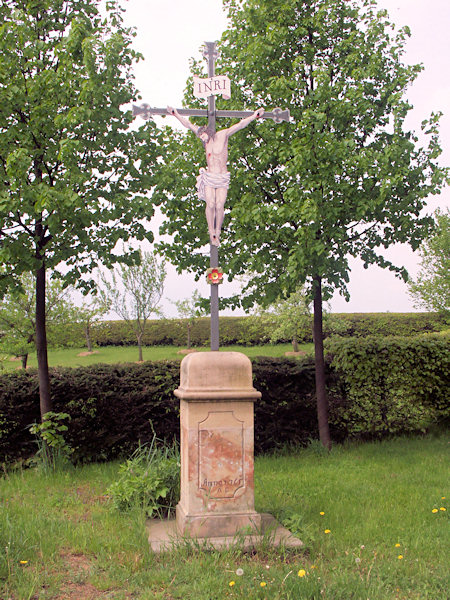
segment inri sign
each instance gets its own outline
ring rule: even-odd
[[[231,95],[231,84],[230,79],[226,76],[215,76],[208,78],[204,78],[204,79],[194,76],[194,88],[193,93],[196,98],[207,98],[213,95],[222,95],[224,99],[230,99]]]

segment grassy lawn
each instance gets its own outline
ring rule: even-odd
[[[203,552],[185,547],[171,553],[157,556],[149,551],[144,532],[144,519],[139,511],[122,515],[109,505],[105,490],[117,475],[118,463],[89,465],[51,474],[34,469],[4,475],[0,485],[0,597],[6,600],[56,599],[87,600],[108,599],[213,600],[232,599],[421,600],[443,600],[448,598],[448,566],[449,546],[447,501],[449,476],[448,437],[429,437],[335,447],[329,456],[314,445],[296,454],[258,457],[255,466],[255,497],[257,510],[270,512],[280,519],[289,519],[306,544],[303,551],[274,550],[263,544],[254,554],[243,554],[237,549],[224,552]]]
[[[97,363],[137,362],[138,358],[138,351],[137,346],[106,346],[100,348],[96,348],[93,354],[86,355],[86,348],[76,348],[50,349],[48,355],[50,366],[67,366],[72,367],[85,366]],[[286,352],[292,351],[292,344],[279,344],[250,347],[238,346],[225,346],[220,351],[239,351],[250,357],[263,356],[281,357]],[[143,348],[143,359],[150,361],[172,359],[180,359],[184,356],[178,353],[183,348],[171,346],[152,346]],[[2,361],[0,365],[0,373],[2,366],[5,371],[12,371],[20,367],[20,361],[8,359]],[[30,354],[28,362],[29,367],[37,367],[36,354]],[[300,349],[309,353],[313,351],[313,343],[300,345]],[[209,348],[199,348],[198,351],[207,351]]]

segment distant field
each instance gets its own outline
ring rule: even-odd
[[[72,348],[49,350],[48,357],[50,366],[61,366],[76,367],[102,363],[137,362],[138,358],[138,348],[134,346],[105,346],[94,350],[93,354],[86,355],[86,348]],[[225,346],[220,351],[236,351],[241,352],[251,358],[258,356],[282,357],[287,352],[292,351],[292,344],[277,344],[251,347],[235,346]],[[143,356],[145,361],[180,359],[184,356],[178,353],[182,348],[171,346],[154,346],[143,348]],[[12,371],[21,367],[20,360],[13,360],[9,357],[0,362],[0,368],[4,371]],[[310,354],[313,350],[313,343],[301,345],[299,349]],[[36,355],[34,354],[29,356],[28,367],[37,367]],[[207,351],[209,348],[201,348],[197,351]]]

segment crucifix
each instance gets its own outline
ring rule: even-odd
[[[218,285],[222,280],[222,274],[219,269],[218,254],[221,227],[224,214],[224,208],[230,176],[226,168],[228,151],[228,138],[257,118],[272,119],[277,123],[290,120],[289,111],[276,108],[271,112],[266,112],[262,109],[253,112],[249,111],[215,110],[215,94],[222,94],[225,98],[229,97],[230,84],[227,76],[215,76],[215,62],[218,55],[215,42],[206,42],[203,55],[208,60],[208,79],[194,78],[194,96],[208,98],[208,109],[174,109],[168,106],[166,109],[152,108],[145,104],[140,107],[133,105],[133,115],[148,119],[155,115],[173,115],[187,128],[194,132],[204,144],[208,169],[201,169],[197,181],[198,196],[206,202],[206,217],[210,239],[210,265],[208,279],[211,284],[211,351],[219,351],[219,302]],[[238,123],[218,132],[216,130],[216,117],[242,118]],[[208,127],[199,127],[189,121],[188,116],[203,116],[208,118]]]

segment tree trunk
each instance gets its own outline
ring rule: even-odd
[[[45,303],[46,288],[45,273],[45,262],[36,270],[36,343],[40,400],[41,420],[47,412],[52,411],[52,406],[50,394],[50,383],[48,367],[46,328]]]
[[[84,331],[86,343],[87,348],[88,352],[92,352],[92,344],[90,336],[90,323],[88,322],[86,322],[84,326]]]
[[[191,347],[191,325],[189,322],[187,325],[187,349],[190,349]]]
[[[139,362],[143,362],[142,342],[142,334],[138,334],[137,336],[139,355]]]
[[[292,343],[293,347],[293,351],[297,353],[299,350],[297,336],[293,336]]]
[[[326,448],[331,449],[331,439],[329,430],[328,415],[328,400],[325,383],[325,367],[323,341],[323,327],[322,300],[321,277],[314,277],[314,336],[315,364],[315,375],[317,406],[318,422],[320,441]]]
[[[22,367],[25,371],[27,367],[28,353],[25,353],[20,356],[22,365]]]

